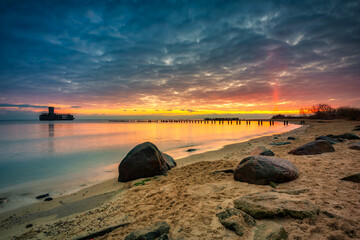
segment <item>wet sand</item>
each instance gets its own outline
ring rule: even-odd
[[[314,140],[316,136],[349,132],[360,122],[350,121],[327,121],[323,123],[306,120],[307,125],[293,131],[277,135],[278,139],[273,136],[262,137],[245,142],[226,146],[220,150],[197,154],[177,160],[178,167],[173,169],[165,176],[154,177],[143,186],[134,186],[136,180],[126,183],[119,183],[114,179],[90,187],[73,194],[56,198],[52,201],[38,203],[0,214],[0,239],[73,239],[114,225],[129,223],[95,239],[122,239],[133,230],[149,226],[158,221],[166,221],[170,226],[170,239],[248,239],[245,237],[241,238],[231,231],[224,228],[219,222],[215,214],[224,209],[233,206],[233,200],[247,194],[261,191],[272,190],[270,186],[260,186],[234,181],[231,173],[212,174],[217,170],[235,168],[242,159],[250,155],[251,151],[258,146],[264,146],[273,151],[275,155],[293,162],[300,172],[299,178],[294,181],[277,185],[279,189],[310,189],[299,197],[310,201],[320,207],[320,215],[314,218],[301,220],[291,219],[275,219],[274,221],[284,226],[289,235],[289,239],[299,240],[304,239],[360,239],[360,184],[339,180],[343,177],[360,172],[360,151],[348,149],[347,145],[355,140],[350,140],[334,145],[335,151],[318,155],[300,156],[289,155],[288,152],[298,146]],[[287,141],[288,136],[297,137],[289,145],[275,146],[269,143]],[[34,224],[29,229],[25,226],[29,224]],[[360,132],[353,132],[359,136]]]

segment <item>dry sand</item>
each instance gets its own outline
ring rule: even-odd
[[[269,186],[260,186],[234,181],[232,173],[211,173],[217,170],[233,168],[257,146],[264,146],[272,150],[276,156],[287,159],[295,164],[299,170],[300,176],[297,180],[277,185],[279,189],[309,189],[309,191],[301,194],[299,198],[307,199],[320,207],[320,215],[314,218],[301,220],[291,219],[275,219],[274,221],[284,226],[289,235],[289,239],[299,240],[316,239],[342,240],[351,239],[360,239],[360,184],[339,180],[343,177],[360,172],[360,151],[348,149],[347,145],[355,141],[350,140],[334,145],[335,152],[309,156],[296,156],[288,154],[291,149],[314,140],[315,136],[348,133],[360,122],[342,121],[327,121],[323,123],[307,121],[307,125],[293,131],[278,135],[278,139],[268,136],[251,140],[247,142],[229,145],[220,150],[203,153],[177,160],[179,167],[173,169],[165,176],[154,177],[143,186],[134,186],[135,181],[120,184],[115,179],[90,187],[72,195],[56,198],[50,202],[42,202],[1,214],[0,219],[0,239],[74,239],[110,226],[123,223],[130,223],[96,239],[122,239],[133,230],[149,226],[159,221],[166,221],[170,226],[170,239],[247,239],[246,235],[241,238],[231,231],[224,228],[215,215],[223,209],[233,206],[233,200],[246,194],[273,189]],[[289,135],[298,138],[289,145],[279,146],[268,145],[272,142],[285,141]],[[30,228],[24,227],[29,223],[34,225]]]

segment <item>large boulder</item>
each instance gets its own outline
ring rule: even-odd
[[[318,214],[319,210],[317,206],[306,200],[299,199],[299,196],[289,194],[272,191],[266,192],[260,192],[243,196],[238,199],[234,200],[234,204],[235,208],[239,209],[247,213],[256,219],[266,218],[285,217],[290,217],[298,219],[303,219],[308,217],[312,217]]]
[[[350,149],[360,150],[360,142],[356,142],[351,144],[348,146]]]
[[[251,155],[257,155],[270,156],[274,156],[274,153],[270,150],[266,148],[263,146],[258,146],[258,147],[254,149],[251,153]]]
[[[125,182],[141,178],[148,177],[165,174],[169,170],[176,165],[175,161],[170,156],[160,152],[158,148],[151,142],[145,142],[134,147],[126,156],[121,162],[118,168],[119,172],[118,182]]]
[[[317,141],[310,142],[295,149],[289,152],[289,154],[298,155],[310,155],[321,154],[327,152],[334,152],[335,150],[331,143],[327,142],[329,141],[321,140],[315,140]]]
[[[255,155],[243,159],[236,168],[234,174],[234,178],[236,181],[247,182],[247,183],[265,185],[271,182],[279,183],[286,182],[294,180],[298,177],[298,170],[294,164],[284,159],[266,156]]]
[[[125,240],[154,240],[159,238],[162,237],[162,239],[168,239],[167,234],[169,233],[170,227],[166,222],[159,222],[149,227],[133,231],[125,237]]]

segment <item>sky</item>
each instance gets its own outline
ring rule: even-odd
[[[55,106],[58,113],[71,113],[80,118],[194,118],[210,116],[263,116],[267,114],[297,114],[301,107],[308,107],[320,103],[326,103],[336,107],[343,106],[360,107],[360,1],[269,1],[114,1],[54,1],[1,0],[0,5],[0,119],[28,119],[37,118],[39,112],[46,111],[47,106]]]

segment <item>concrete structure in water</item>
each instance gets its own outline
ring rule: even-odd
[[[75,118],[70,114],[56,114],[54,111],[54,107],[48,107],[48,113],[41,113],[39,116],[39,120],[42,121],[46,121],[63,120],[74,120]]]

